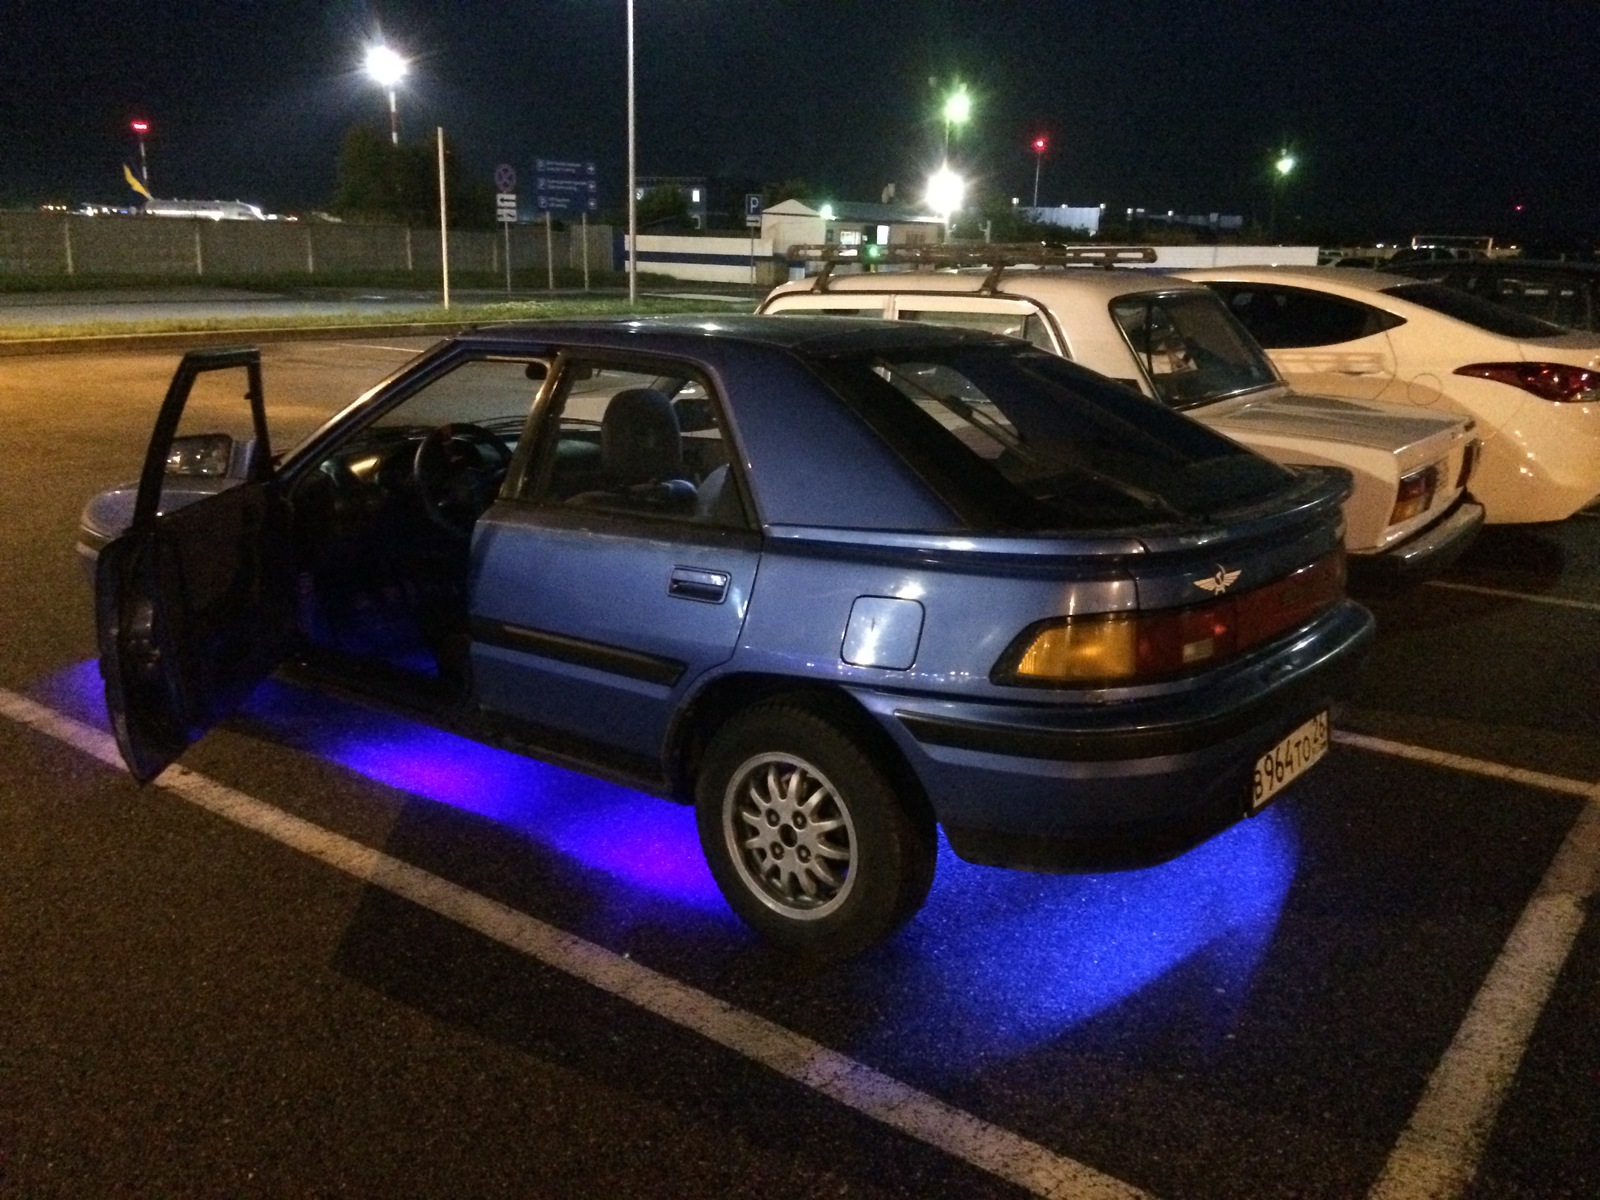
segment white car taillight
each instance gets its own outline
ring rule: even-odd
[[[1426,512],[1431,506],[1439,484],[1441,472],[1438,464],[1433,464],[1404,475],[1400,480],[1395,504],[1391,513],[1390,524],[1399,524]]]
[[[1587,402],[1600,400],[1600,372],[1563,363],[1535,362],[1501,362],[1472,364],[1456,368],[1454,374],[1502,382],[1529,392],[1543,399],[1558,402]]]

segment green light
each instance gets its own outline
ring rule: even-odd
[[[1297,165],[1297,158],[1286,150],[1281,152],[1274,164],[1275,169],[1280,177],[1287,177]]]
[[[946,99],[942,115],[947,124],[959,126],[967,122],[971,115],[971,98],[964,86],[959,88]]]

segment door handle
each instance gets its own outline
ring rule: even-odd
[[[725,601],[731,577],[727,572],[685,567],[674,567],[671,573],[669,583],[669,595],[680,598],[715,604]]]

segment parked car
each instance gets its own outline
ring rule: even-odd
[[[1511,309],[1574,330],[1600,332],[1600,263],[1576,261],[1536,261],[1517,258],[1483,259],[1456,262],[1402,263],[1392,266],[1395,273],[1447,285]]]
[[[1600,334],[1573,332],[1437,283],[1404,280],[1383,272],[1333,269],[1247,267],[1180,272],[1213,288],[1267,351],[1289,382],[1297,388],[1393,406],[1407,412],[1436,411],[1466,415],[1475,420],[1484,451],[1472,487],[1491,524],[1561,521],[1600,496]]]
[[[813,248],[825,261],[822,275],[778,286],[761,305],[762,313],[833,313],[974,328],[1015,336],[1113,378],[1283,464],[1340,466],[1352,472],[1355,486],[1345,506],[1347,547],[1355,563],[1377,575],[1416,578],[1442,570],[1469,545],[1483,522],[1483,509],[1466,493],[1477,456],[1471,421],[1459,416],[1408,414],[1345,399],[1293,393],[1239,323],[1201,285],[1146,270],[1093,270],[1087,266],[1150,261],[1145,248],[1060,248],[991,246],[887,248],[882,263],[955,268],[935,271],[882,270],[848,275],[832,269],[844,261],[835,248]]]
[[[1369,613],[1345,597],[1339,508],[1350,482],[1341,470],[1290,471],[1122,387],[1025,344],[977,333],[875,322],[717,318],[504,325],[462,335],[419,357],[281,459],[270,448],[256,351],[195,351],[184,358],[158,418],[139,485],[96,496],[85,509],[79,552],[94,569],[101,669],[118,744],[132,774],[149,781],[281,663],[340,688],[364,688],[478,735],[695,805],[704,853],[731,908],[766,937],[796,952],[842,954],[885,936],[921,906],[934,874],[936,822],[958,854],[975,862],[1033,868],[1129,866],[1167,858],[1263,808],[1326,751],[1331,706],[1373,628]],[[217,431],[173,440],[193,386],[216,371],[243,375],[245,444]]]

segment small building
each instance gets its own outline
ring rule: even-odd
[[[894,205],[840,201],[811,205],[797,199],[789,199],[765,209],[762,214],[760,236],[771,243],[775,255],[786,256],[790,246],[829,244],[847,246],[867,243],[885,245],[938,243],[944,239],[944,221],[939,217]]]

